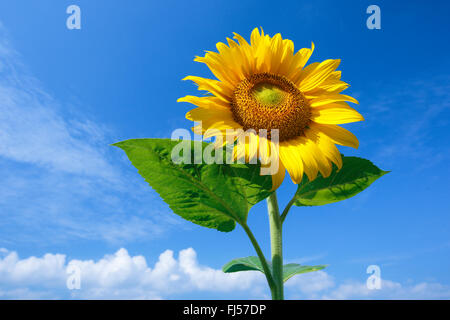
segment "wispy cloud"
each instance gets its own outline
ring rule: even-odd
[[[0,180],[0,217],[2,221],[0,243],[8,244],[22,242],[29,243],[37,239],[46,242],[67,241],[71,239],[90,239],[113,242],[119,242],[148,239],[160,235],[168,225],[183,223],[169,215],[168,211],[129,165],[122,154],[108,145],[115,141],[113,131],[81,114],[64,112],[64,102],[56,101],[26,69],[19,54],[12,48],[4,29],[0,26]]]
[[[327,256],[327,254],[323,253],[319,254],[304,257],[291,259],[286,260],[285,263],[294,263],[303,264],[321,260]]]
[[[450,100],[450,76],[437,74],[422,80],[406,80],[401,83],[394,84],[387,82],[372,88],[371,92],[381,92],[370,97],[364,97],[368,103],[365,112],[365,117],[372,120],[366,125],[372,128],[376,125],[379,136],[371,135],[370,140],[372,140],[371,146],[378,146],[374,154],[374,159],[379,159],[387,164],[392,165],[398,162],[405,163],[405,160],[414,165],[414,171],[422,171],[430,168],[449,158],[450,154],[443,147],[442,132],[449,126]]]

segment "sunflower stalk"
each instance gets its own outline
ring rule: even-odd
[[[276,284],[272,276],[272,274],[266,260],[264,255],[256,239],[250,229],[246,224],[242,224],[242,226],[244,230],[249,238],[261,262],[269,287],[271,291],[272,296],[276,295]]]
[[[267,199],[267,203],[270,227],[271,250],[272,258],[272,263],[273,277],[275,284],[275,294],[272,293],[272,300],[283,300],[284,298],[283,266],[282,243],[282,223],[277,200],[276,192],[274,191]]]

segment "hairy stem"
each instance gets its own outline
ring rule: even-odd
[[[271,297],[275,300],[284,300],[283,275],[283,267],[282,244],[282,223],[279,211],[277,197],[275,191],[267,198],[268,214],[269,214],[270,230],[271,245],[272,261],[273,277],[275,284],[275,294]]]
[[[271,272],[264,255],[256,239],[247,224],[241,224],[241,225],[249,238],[261,262],[267,281],[271,291],[272,297],[276,294],[276,286]]]

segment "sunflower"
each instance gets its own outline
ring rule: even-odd
[[[314,50],[314,44],[309,48],[302,48],[294,54],[294,45],[291,40],[283,39],[279,33],[272,37],[255,28],[251,34],[250,44],[239,34],[234,33],[234,40],[227,38],[228,45],[220,42],[216,45],[218,53],[207,51],[204,57],[196,57],[194,61],[205,63],[218,80],[192,76],[182,79],[196,82],[200,91],[207,91],[208,95],[200,97],[188,96],[178,99],[178,102],[190,102],[198,107],[186,113],[186,118],[202,124],[193,128],[194,132],[202,134],[213,129],[223,135],[228,130],[246,130],[253,129],[247,142],[266,143],[279,153],[279,169],[272,174],[273,189],[277,188],[284,179],[286,169],[295,184],[301,183],[304,172],[310,181],[314,180],[319,172],[324,177],[328,177],[332,170],[332,162],[341,169],[342,157],[335,144],[357,148],[358,140],[352,133],[337,125],[364,120],[365,119],[346,102],[359,103],[350,96],[341,94],[349,85],[341,80],[341,71],[335,71],[340,63],[340,59],[329,59],[322,62],[315,62],[305,66]],[[237,157],[255,157],[255,148],[246,147],[243,152],[238,152]],[[270,131],[278,128],[278,139],[273,139],[269,133],[265,139],[257,134],[262,130]],[[265,159],[270,155],[260,152],[259,157]]]

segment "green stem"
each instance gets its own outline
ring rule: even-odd
[[[269,214],[270,230],[271,245],[272,261],[273,277],[275,284],[275,295],[271,295],[274,300],[284,300],[283,275],[283,267],[282,244],[282,223],[279,211],[277,198],[275,190],[267,199],[268,213]]]
[[[294,196],[286,206],[281,215],[280,220],[281,218],[281,223],[284,223],[284,221],[290,209],[296,200],[295,194]]]
[[[272,274],[266,260],[264,255],[256,239],[247,224],[241,224],[241,225],[248,236],[260,260],[269,286],[271,291],[272,297],[276,294],[276,285],[272,276]]]

